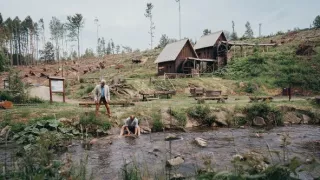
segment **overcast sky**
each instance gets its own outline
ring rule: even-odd
[[[67,15],[72,15],[76,13],[81,13],[85,19],[85,26],[82,31],[81,45],[82,52],[87,48],[91,48],[95,50],[96,46],[97,31],[94,22],[96,16],[99,20],[100,25],[99,32],[99,36],[108,39],[112,38],[115,44],[126,45],[130,46],[134,49],[149,49],[150,37],[148,33],[149,29],[149,21],[144,15],[147,2],[152,2],[154,5],[153,13],[154,21],[156,27],[154,40],[157,45],[162,34],[166,34],[171,38],[179,38],[179,34],[178,3],[174,0],[71,0],[0,0],[0,11],[4,19],[17,16],[22,19],[29,15],[36,21],[43,17],[46,24],[46,36],[49,37],[48,25],[51,18],[55,16],[65,23]],[[259,23],[262,23],[262,34],[267,35],[273,32],[274,33],[280,30],[285,31],[296,27],[303,28],[309,27],[317,15],[319,15],[320,0],[307,0],[303,1],[299,0],[181,0],[182,28],[182,37],[186,37],[196,40],[202,35],[202,31],[206,28],[211,29],[212,32],[222,30],[232,31],[231,21],[235,20],[235,29],[239,36],[243,35],[245,29],[244,24],[248,21],[250,22],[255,35],[259,35]]]

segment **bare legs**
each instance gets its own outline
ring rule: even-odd
[[[129,130],[128,126],[123,126],[121,127],[120,136],[123,136],[124,134],[125,129],[128,133],[129,136],[131,134]],[[140,136],[140,127],[139,126],[135,128],[135,130],[134,134],[138,136]]]
[[[110,105],[107,103],[105,103],[105,106],[107,111],[106,115],[107,114],[110,119],[111,116]],[[99,113],[100,103],[96,103],[96,117]]]

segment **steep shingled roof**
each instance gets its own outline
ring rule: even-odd
[[[214,46],[216,42],[220,36],[223,32],[224,31],[217,31],[219,32],[215,32],[208,35],[203,36],[199,39],[194,47],[195,50],[200,49],[208,47]]]
[[[185,45],[188,41],[188,39],[184,39],[170,44],[167,44],[166,47],[165,47],[157,58],[155,62],[156,63],[166,62],[171,61],[175,61],[177,57]]]

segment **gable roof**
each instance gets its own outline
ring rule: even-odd
[[[190,43],[192,50],[196,56],[198,56],[197,55],[192,46],[189,40],[188,39],[184,39],[173,43],[167,44],[155,61],[155,63],[158,63],[171,61],[175,61],[181,51],[187,42]]]
[[[198,41],[194,47],[195,50],[200,49],[208,47],[214,46],[216,42],[221,35],[222,33],[223,35],[223,31],[217,31],[219,32],[210,33],[212,34],[202,36]]]

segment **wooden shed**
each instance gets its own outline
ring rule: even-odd
[[[186,67],[188,58],[193,58],[198,59],[198,57],[189,40],[188,39],[184,39],[167,45],[166,46],[162,51],[155,61],[158,65],[158,75],[162,75],[165,73],[191,73],[191,68],[189,72],[184,71],[184,67],[185,65]]]
[[[224,42],[223,44],[222,41],[227,41],[227,40],[222,30],[217,32],[211,33],[212,34],[202,36],[197,42],[194,48],[197,54],[200,59],[212,59],[217,61],[217,65],[214,69],[225,66],[227,63],[227,53],[230,48],[230,46],[226,46]]]

